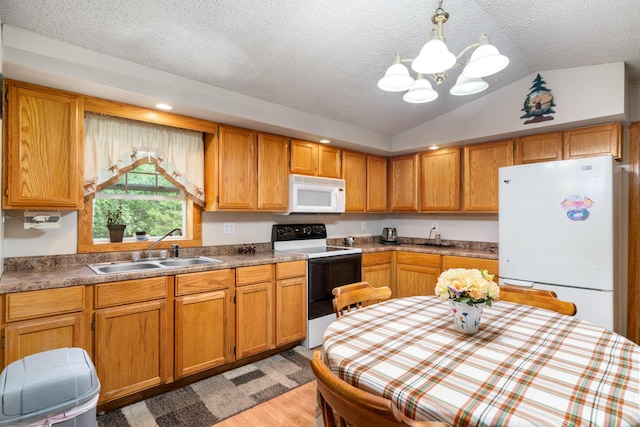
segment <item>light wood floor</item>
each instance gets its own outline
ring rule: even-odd
[[[277,427],[281,426],[294,427],[298,426],[313,427],[315,420],[316,390],[316,380],[306,384],[223,421],[215,425],[215,427]]]

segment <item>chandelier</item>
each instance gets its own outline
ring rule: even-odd
[[[488,36],[483,33],[479,41],[467,47],[457,56],[451,53],[444,42],[443,27],[450,15],[441,8],[443,0],[439,0],[439,5],[431,19],[436,26],[431,31],[429,39],[415,59],[402,59],[399,53],[395,55],[392,64],[377,84],[380,89],[391,92],[398,92],[407,91],[402,98],[408,103],[424,103],[432,101],[438,97],[438,93],[433,89],[431,84],[424,76],[430,74],[437,85],[441,85],[447,76],[448,71],[459,66],[464,66],[463,70],[457,79],[455,85],[451,88],[450,93],[457,96],[469,95],[481,92],[488,88],[488,84],[482,78],[499,72],[508,65],[509,59],[498,52],[497,48],[491,44]],[[463,62],[458,62],[461,57],[472,48],[476,48],[468,60]],[[411,76],[404,62],[411,62],[411,68],[417,73],[416,80]]]

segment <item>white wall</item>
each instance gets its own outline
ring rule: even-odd
[[[498,214],[410,214],[408,215],[397,215],[394,217],[386,218],[383,222],[383,227],[396,227],[399,237],[407,237],[428,238],[433,223],[437,223],[437,229],[443,240],[459,240],[483,242],[498,242]],[[435,238],[435,230],[431,237]]]
[[[203,216],[203,246],[218,245],[267,242],[271,241],[272,224],[324,223],[327,227],[327,234],[329,238],[342,237],[349,235],[357,236],[375,236],[380,235],[383,225],[382,215],[372,214],[308,215],[291,215],[285,216],[266,213],[205,212]],[[235,227],[235,234],[224,234],[223,229],[225,223],[233,223]],[[364,222],[365,229],[361,230]]]
[[[61,227],[58,229],[45,229],[41,230],[33,229],[24,230],[23,211],[4,211],[5,222],[3,243],[4,253],[5,257],[32,256],[56,255],[73,254],[77,253],[77,212],[61,212]]]
[[[273,224],[314,223],[314,222],[327,224],[327,233],[329,238],[343,237],[349,235],[357,237],[366,236],[380,236],[383,227],[396,227],[400,237],[426,238],[432,223],[437,221],[443,240],[467,240],[485,242],[498,242],[497,214],[489,215],[467,215],[459,214],[445,215],[423,214],[352,214],[330,215],[293,215],[285,216],[268,213],[204,212],[202,225],[204,246],[262,243],[271,241],[271,229]],[[38,256],[72,254],[76,254],[77,236],[77,214],[73,212],[62,212],[61,229],[36,230],[34,229],[24,230],[21,211],[6,211],[5,233],[3,242],[5,257]],[[235,234],[225,234],[223,228],[225,223],[233,223],[235,227]]]
[[[626,98],[625,71],[624,62],[592,66],[539,72],[554,97],[555,109],[554,119],[536,124],[523,125],[525,120],[520,118],[524,113],[521,109],[536,73],[473,101],[444,115],[394,136],[392,146],[394,152],[412,151],[420,150],[434,144],[443,146],[447,143],[473,142],[491,140],[527,134],[547,132],[559,127],[563,129],[597,123],[628,120],[628,103]]]

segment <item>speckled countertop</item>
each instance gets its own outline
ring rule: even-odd
[[[181,251],[181,257],[205,256],[215,258],[223,261],[218,263],[176,268],[155,269],[150,271],[141,271],[98,275],[86,265],[94,263],[125,261],[131,260],[131,252],[10,258],[5,259],[5,271],[0,280],[0,294],[74,286],[95,284],[118,281],[205,271],[302,260],[308,257],[303,254],[271,250],[271,243],[256,244],[256,254],[238,254],[238,246],[187,248]],[[361,248],[364,253],[387,251],[404,251],[492,259],[498,259],[497,244],[493,243],[456,241],[450,243],[454,245],[449,247],[427,246],[423,245],[426,239],[399,238],[399,244],[393,245],[381,244],[378,237],[357,237],[355,247]],[[343,246],[343,238],[327,240],[328,245]]]

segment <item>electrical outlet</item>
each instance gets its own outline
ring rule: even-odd
[[[366,230],[366,221],[361,221],[361,230],[364,230],[362,231]]]
[[[235,232],[235,224],[233,223],[224,223],[223,229],[224,234],[234,234]]]
[[[431,230],[438,231],[439,227],[437,222],[432,222],[431,229]]]

